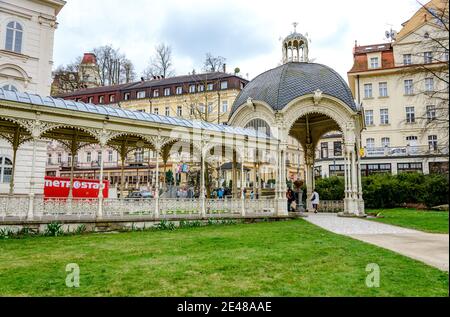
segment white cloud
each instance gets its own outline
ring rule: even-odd
[[[178,74],[184,74],[201,67],[204,54],[208,52],[226,57],[229,71],[239,66],[243,74],[249,73],[251,79],[266,70],[277,66],[281,57],[281,45],[279,39],[289,34],[292,30],[292,22],[299,21],[298,32],[307,33],[312,39],[310,46],[310,54],[317,62],[325,64],[335,69],[346,79],[346,72],[352,67],[352,51],[355,39],[362,45],[384,42],[384,32],[391,27],[398,30],[401,26],[418,8],[417,0],[380,0],[376,1],[360,0],[335,1],[331,0],[315,1],[283,0],[278,1],[204,0],[183,1],[179,0],[134,0],[130,1],[112,0],[68,0],[67,4],[58,17],[60,24],[55,37],[55,65],[71,62],[78,56],[99,45],[112,44],[123,52],[134,62],[139,73],[144,69],[157,43],[164,42],[173,46],[174,64]]]

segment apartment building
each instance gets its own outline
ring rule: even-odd
[[[360,46],[356,44],[353,51],[354,64],[348,75],[349,85],[356,101],[363,105],[365,120],[365,129],[362,134],[363,158],[362,170],[365,175],[388,172],[395,174],[403,172],[438,173],[448,172],[448,34],[441,25],[438,12],[446,7],[448,17],[448,1],[432,0],[401,26],[400,32],[392,34],[394,38],[391,43],[386,43]],[[318,163],[316,170],[321,176],[343,175],[342,144],[338,132],[326,136],[317,148]]]

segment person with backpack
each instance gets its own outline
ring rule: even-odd
[[[312,204],[314,211],[314,213],[318,213],[318,208],[320,201],[320,197],[315,188],[314,190],[311,199]]]

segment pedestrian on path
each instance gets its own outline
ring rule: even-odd
[[[318,213],[318,208],[320,201],[320,197],[315,188],[314,190],[311,199],[312,204],[314,211],[314,213]]]

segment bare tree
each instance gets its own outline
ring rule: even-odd
[[[148,67],[143,71],[143,77],[150,80],[154,76],[162,76],[166,78],[174,76],[175,73],[173,69],[172,58],[172,50],[170,46],[163,43],[156,45],[154,56],[150,60]]]
[[[81,57],[78,57],[74,62],[66,65],[59,65],[53,73],[54,78],[51,89],[51,95],[53,96],[61,94],[75,91],[79,89],[83,88],[81,80],[79,76],[79,66],[81,62]]]
[[[104,45],[106,46],[96,47],[93,51],[97,58],[97,62],[99,67],[100,81],[102,86],[107,86],[114,85],[131,82],[135,79],[134,67],[131,61],[126,58],[125,54],[122,54],[119,49],[115,49],[112,45]]]
[[[124,59],[122,66],[123,79],[125,83],[129,83],[135,80],[136,76],[136,74],[135,69],[133,64],[130,60],[126,59]]]
[[[449,0],[443,0],[439,1],[432,1],[426,4],[419,3],[423,12],[422,18],[433,27],[424,29],[420,28],[414,32],[417,42],[413,56],[418,60],[422,60],[424,62],[414,64],[409,68],[406,77],[413,73],[418,74],[418,79],[414,85],[414,95],[424,99],[428,105],[423,113],[419,113],[417,119],[423,123],[423,131],[429,133],[432,131],[447,131],[439,141],[440,146],[435,150],[448,152],[449,141],[448,137],[449,121],[449,28]]]
[[[219,56],[214,56],[210,53],[207,53],[205,59],[203,67],[203,71],[208,72],[214,72],[223,71],[225,65],[226,59],[226,58]]]
[[[227,113],[222,111],[221,105],[222,101],[222,98],[220,89],[220,84],[221,80],[210,77],[208,73],[204,74],[198,75],[191,75],[191,80],[189,84],[185,84],[184,90],[188,92],[185,102],[191,118],[208,122],[220,124],[227,115]],[[191,91],[191,86],[195,86],[195,91]],[[219,87],[216,91],[210,88]]]

